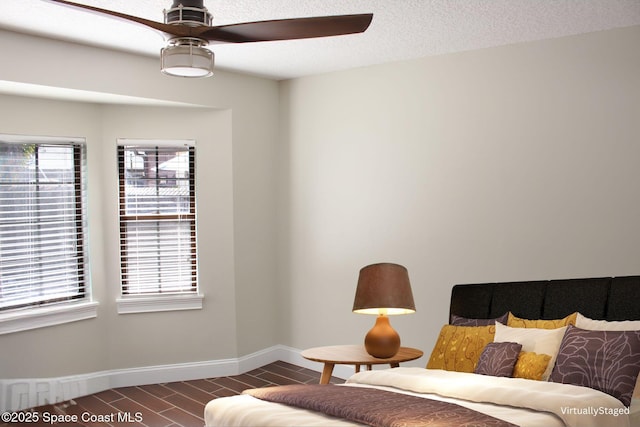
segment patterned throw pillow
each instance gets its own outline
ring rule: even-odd
[[[495,331],[495,326],[488,326],[470,327],[462,326],[444,325],[441,330],[440,334],[434,347],[427,365],[427,369],[440,369],[453,371],[473,373],[478,363],[479,358],[485,346],[489,343],[493,342]]]
[[[508,312],[496,318],[488,319],[477,319],[467,318],[451,314],[450,325],[461,326],[480,326],[495,325],[496,321],[504,324],[508,321]]]
[[[590,330],[626,331],[640,330],[640,320],[617,321],[595,320],[589,318],[578,312],[575,326],[581,329]],[[635,389],[633,395],[633,400],[637,401],[636,405],[640,408],[640,374],[636,382]],[[636,411],[640,414],[640,410]],[[632,410],[634,406],[632,403]]]
[[[507,326],[521,328],[554,329],[570,325],[575,325],[578,313],[575,312],[562,319],[545,320],[539,319],[534,320],[518,318],[511,313],[508,314]]]
[[[512,342],[505,342],[497,343],[493,342],[486,345],[480,356],[478,364],[475,370],[475,374],[487,375],[501,377],[511,377],[522,346],[521,344]]]
[[[552,356],[545,354],[538,354],[534,352],[520,352],[516,363],[513,370],[513,378],[520,378],[536,380],[542,380],[544,374],[548,366]]]
[[[555,366],[551,375],[550,381],[589,387],[611,395],[618,399],[626,406],[630,405],[634,388],[640,369],[640,331],[591,331],[569,326],[560,347]]]

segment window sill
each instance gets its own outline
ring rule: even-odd
[[[78,302],[45,307],[39,307],[10,312],[4,313],[0,313],[0,335],[40,328],[78,321],[97,317],[97,312],[98,302],[89,301],[87,302]]]
[[[178,294],[170,294],[166,295],[140,296],[127,296],[116,299],[118,314],[126,314],[184,310],[195,310],[202,309],[202,303],[204,296],[200,294],[190,294],[186,295]]]

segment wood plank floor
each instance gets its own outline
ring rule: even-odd
[[[239,394],[245,389],[277,385],[319,383],[320,373],[284,362],[279,361],[240,375],[225,377],[112,389],[59,404],[40,407],[31,409],[40,413],[40,422],[20,423],[0,423],[0,427],[29,426],[50,426],[54,416],[65,417],[69,420],[52,425],[70,427],[118,427],[125,426],[170,427],[200,427],[204,425],[204,406],[212,399]],[[332,383],[342,383],[342,379],[332,378]],[[48,422],[43,419],[47,414]]]

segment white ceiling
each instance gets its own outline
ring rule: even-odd
[[[374,12],[373,22],[364,34],[315,39],[239,44],[218,44],[209,46],[216,54],[216,68],[238,71],[278,79],[284,79],[388,62],[590,32],[640,24],[640,0],[251,0],[205,0],[205,4],[214,17],[214,25],[274,19]],[[155,56],[165,44],[160,34],[141,26],[87,12],[79,11],[42,0],[0,0],[0,28],[57,38]],[[163,22],[163,9],[171,6],[172,0],[76,0],[82,3]]]

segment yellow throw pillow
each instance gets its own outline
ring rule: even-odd
[[[562,319],[546,320],[532,320],[519,318],[510,313],[508,317],[507,326],[521,328],[555,329],[569,325],[575,325],[578,312],[575,312]]]
[[[536,380],[541,380],[552,356],[545,354],[539,354],[532,352],[520,352],[514,368],[513,375],[514,378],[522,378]]]
[[[495,325],[481,326],[478,327],[446,325],[441,328],[440,334],[434,347],[427,365],[427,369],[440,369],[452,371],[465,372],[473,373],[478,363],[481,354],[486,344],[492,342],[495,334]]]

